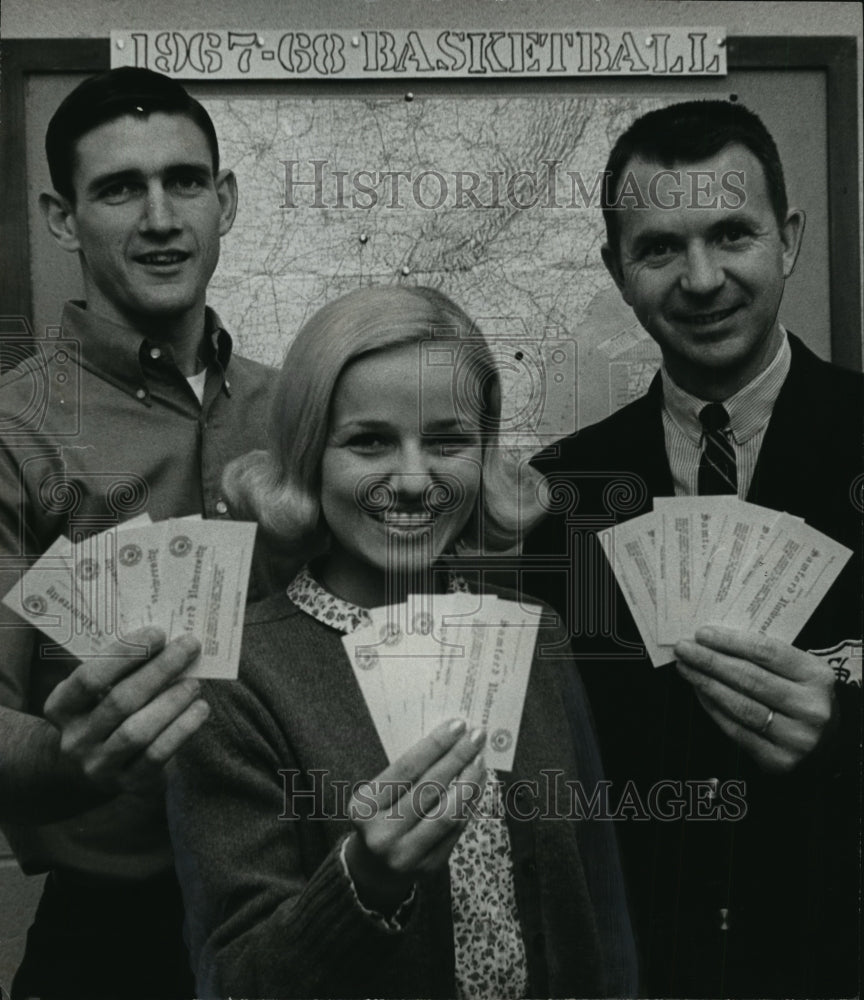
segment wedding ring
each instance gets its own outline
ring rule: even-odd
[[[774,717],[774,713],[773,709],[769,709],[768,714],[764,723],[759,731],[758,730],[759,735],[765,735],[769,729],[772,723]]]

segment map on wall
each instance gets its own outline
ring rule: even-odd
[[[641,394],[657,365],[659,353],[620,298],[601,262],[600,249],[604,239],[599,183],[611,143],[635,117],[665,102],[628,98],[409,98],[206,99],[220,138],[223,164],[236,171],[241,207],[210,288],[209,300],[234,336],[239,353],[276,366],[302,323],[326,302],[357,286],[373,283],[429,284],[452,296],[478,322],[497,352],[515,427],[534,431],[547,441],[596,420]]]

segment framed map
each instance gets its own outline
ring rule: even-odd
[[[208,298],[234,336],[240,354],[277,365],[303,321],[325,302],[362,283],[430,283],[455,297],[497,346],[514,420],[548,440],[601,418],[643,392],[660,355],[618,295],[599,258],[604,236],[597,183],[614,137],[642,112],[672,101],[699,96],[737,99],[760,114],[778,141],[792,201],[807,209],[808,223],[800,263],[788,285],[780,318],[821,355],[851,367],[861,367],[854,39],[729,39],[729,75],[721,79],[590,79],[263,83],[247,81],[189,84],[214,118],[224,163],[236,172],[241,196],[237,222],[224,242]],[[80,295],[78,261],[55,248],[37,211],[38,192],[49,183],[41,143],[48,116],[80,77],[108,65],[108,41],[4,42],[4,135],[0,198],[4,229],[0,314],[23,319],[37,335],[57,322],[64,299]]]

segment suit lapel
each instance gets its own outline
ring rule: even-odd
[[[790,499],[802,500],[801,490],[809,494],[808,481],[812,481],[812,467],[804,471],[800,461],[799,446],[813,436],[819,417],[805,403],[814,390],[814,381],[818,376],[818,359],[794,336],[790,335],[791,361],[789,373],[776,400],[762,444],[746,499],[751,502],[782,510],[789,506]]]
[[[670,496],[674,494],[674,484],[666,448],[662,414],[663,406],[662,380],[659,371],[655,376],[646,395],[638,402],[642,404],[634,414],[633,428],[631,442],[632,468],[644,479],[648,494],[646,509],[651,509],[651,499],[655,496]]]

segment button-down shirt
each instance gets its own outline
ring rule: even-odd
[[[207,310],[201,354],[208,373],[201,403],[174,361],[170,344],[155,344],[138,333],[88,312],[82,304],[68,303],[63,314],[61,336],[35,341],[35,356],[0,378],[0,586],[4,595],[16,582],[21,570],[41,555],[61,533],[78,538],[103,530],[146,510],[154,520],[191,514],[223,518],[229,513],[219,488],[224,467],[233,457],[264,444],[266,412],[274,371],[231,354],[231,339],[213,311]],[[167,867],[170,857],[161,804],[121,797],[69,821],[7,831],[26,872],[62,865],[95,874],[135,877]],[[39,715],[48,693],[70,669],[70,661],[41,659],[33,628],[3,617],[3,656],[0,660],[0,704]]]
[[[779,349],[766,369],[734,395],[722,403],[730,418],[730,439],[736,456],[739,498],[745,498],[749,490],[762,442],[776,401],[790,368],[791,354],[787,336],[783,330],[783,339]],[[703,447],[703,429],[698,414],[707,403],[682,389],[673,381],[664,364],[661,368],[664,402],[662,415],[667,453],[673,478],[676,496],[689,496],[698,494],[698,470]]]

